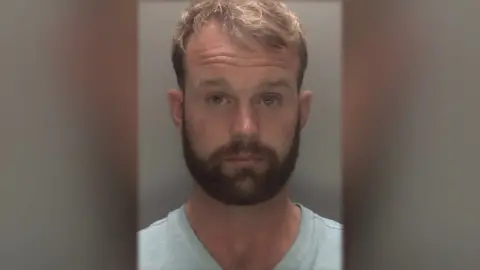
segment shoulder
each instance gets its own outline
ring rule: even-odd
[[[170,270],[199,269],[205,269],[210,270],[215,268],[209,265],[201,266],[203,262],[196,252],[197,248],[193,239],[195,235],[190,229],[182,206],[176,210],[170,212],[166,218],[159,220],[142,230],[138,232],[137,239],[137,269],[144,270],[157,270],[161,269]]]
[[[330,219],[321,216],[317,214],[312,212],[313,213],[312,218],[316,226],[319,226],[324,228],[326,232],[335,235],[341,235],[343,231],[343,227],[340,223]]]
[[[139,248],[143,247],[149,243],[154,242],[158,243],[158,240],[163,240],[167,233],[168,216],[164,218],[159,220],[153,223],[147,227],[141,230],[137,233],[137,236]]]
[[[312,224],[313,228],[311,236],[314,240],[313,244],[315,252],[315,269],[341,269],[342,264],[343,226],[338,222],[321,216],[307,209],[309,213],[310,224]]]
[[[343,226],[340,223],[328,218],[324,217],[323,217],[304,206],[299,204],[296,204],[301,207],[302,211],[305,215],[306,218],[314,224],[315,230],[320,230],[335,235],[341,235],[343,230]]]
[[[147,227],[141,230],[137,234],[137,248],[138,268],[144,270],[161,268],[164,263],[167,263],[169,257],[167,248],[169,235],[169,216],[168,216],[153,223]]]
[[[323,243],[319,243],[323,248],[324,252],[330,253],[331,255],[336,254],[341,255],[342,246],[343,242],[343,226],[339,223],[335,221],[321,216],[317,214],[313,214],[313,220],[315,230],[323,236],[318,239],[320,240],[321,238]]]
[[[336,245],[341,244],[342,240],[343,231],[343,227],[340,223],[328,218],[320,216],[320,215],[313,212],[309,210],[310,214],[310,217],[312,220],[315,231],[322,234],[324,239],[325,243],[330,243]]]

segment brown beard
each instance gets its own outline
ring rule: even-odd
[[[192,147],[191,136],[188,131],[187,124],[184,117],[182,128],[182,136],[183,152],[187,167],[190,173],[197,183],[207,195],[214,199],[227,205],[244,206],[260,204],[273,198],[284,188],[295,168],[297,158],[298,158],[300,138],[300,121],[297,121],[294,137],[289,151],[282,161],[278,156],[276,151],[257,140],[252,139],[239,136],[235,137],[227,144],[220,147],[216,150],[205,160],[200,158],[195,152]],[[268,168],[265,172],[259,173],[252,168],[242,168],[238,170],[232,175],[225,175],[221,170],[222,161],[226,157],[236,155],[240,153],[246,153],[262,157],[267,163]],[[248,186],[248,189],[240,187]]]

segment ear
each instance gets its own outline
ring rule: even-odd
[[[311,103],[313,93],[311,92],[313,91],[301,90],[299,94],[300,121],[301,126],[302,130],[306,124],[307,121],[309,116]]]
[[[182,125],[183,113],[183,109],[184,95],[183,91],[175,89],[174,89],[167,91],[167,97],[173,122],[176,128],[180,129]]]

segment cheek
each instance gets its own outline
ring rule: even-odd
[[[292,144],[293,139],[295,135],[295,130],[297,123],[297,115],[289,114],[283,114],[279,113],[273,120],[271,118],[267,119],[262,119],[261,124],[260,122],[261,130],[260,128],[262,142],[275,149],[278,155],[282,157],[288,152]]]
[[[226,134],[219,121],[216,121],[210,117],[197,113],[193,113],[189,115],[186,115],[190,120],[187,125],[187,129],[190,135],[190,139],[192,143],[193,148],[200,156],[205,158],[221,146],[228,142],[228,137],[224,134]]]

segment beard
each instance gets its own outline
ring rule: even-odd
[[[182,136],[183,152],[187,167],[190,173],[200,188],[210,197],[226,205],[239,206],[246,206],[259,204],[267,201],[275,197],[285,186],[295,168],[297,158],[298,158],[300,138],[300,121],[297,120],[294,136],[289,150],[283,159],[280,159],[276,151],[257,140],[240,136],[233,137],[229,143],[218,148],[206,159],[200,158],[193,149],[192,140],[192,134],[188,132],[187,122],[183,119],[182,132]],[[228,173],[222,171],[222,166],[226,158],[238,155],[239,154],[246,154],[261,157],[262,161],[266,163],[266,169],[260,172],[253,167],[240,167]]]

